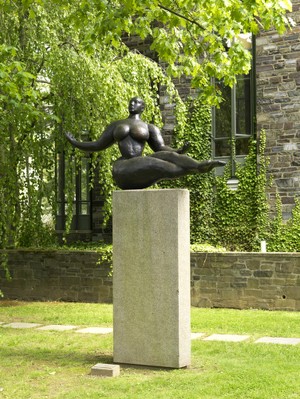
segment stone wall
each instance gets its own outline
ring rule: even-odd
[[[252,308],[275,310],[295,310],[300,311],[300,253],[192,253],[191,258],[191,300],[193,306],[204,307],[219,307],[245,309]],[[98,264],[99,256],[96,252],[47,251],[11,250],[8,254],[10,271],[13,278],[10,282],[5,279],[5,273],[0,269],[0,287],[6,298],[25,300],[54,300],[88,302],[112,302],[112,281],[110,265],[106,264]]]
[[[16,251],[12,250],[8,252],[8,265],[12,280],[7,282],[4,277],[4,273],[2,269],[0,271],[0,288],[3,292],[5,296],[11,299],[36,300],[46,301],[49,300],[83,302],[112,302],[112,279],[110,275],[111,269],[109,264],[97,264],[100,256],[96,252],[62,251],[38,251],[22,250]]]
[[[274,184],[269,193],[270,204],[274,206],[276,191],[280,194],[283,205],[283,215],[287,220],[291,215],[291,211],[295,203],[294,198],[300,196],[300,0],[293,0],[293,11],[290,15],[297,25],[291,30],[282,35],[271,31],[261,33],[257,38],[256,66],[257,78],[257,114],[258,130],[265,129],[267,136],[267,154],[270,159],[269,173],[274,177]]]
[[[300,253],[211,253],[199,253],[193,255],[191,259],[192,286],[191,291],[192,305],[199,307],[222,307],[243,309],[250,308],[255,308],[273,310],[300,310]]]
[[[162,115],[163,124],[162,133],[165,141],[167,145],[172,145],[173,137],[174,130],[176,126],[176,119],[174,111],[175,105],[170,103],[170,99],[165,87],[161,85],[159,93],[159,102],[160,108]],[[193,98],[197,97],[197,90],[191,87],[191,79],[185,76],[181,76],[180,78],[173,79],[173,81],[179,94],[181,99],[185,101],[189,98]],[[160,65],[164,67],[164,63]]]

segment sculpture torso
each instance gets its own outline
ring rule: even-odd
[[[149,129],[147,124],[140,120],[129,118],[118,122],[113,132],[114,139],[118,142],[119,148],[123,158],[130,158],[138,156],[141,156],[146,142],[149,138]]]

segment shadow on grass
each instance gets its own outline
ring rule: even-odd
[[[17,365],[20,364],[20,359],[36,367],[42,364],[47,367],[73,367],[89,365],[90,366],[100,363],[109,364],[115,364],[113,360],[112,354],[102,353],[96,353],[92,354],[86,353],[81,353],[77,351],[70,352],[65,350],[51,349],[45,349],[37,348],[33,349],[15,348],[12,352],[11,348],[5,348],[0,350],[0,358],[4,361]],[[159,371],[169,372],[174,370],[174,368],[129,364],[118,363],[122,369],[130,370],[154,372]],[[186,370],[190,368],[182,368]]]
[[[68,366],[72,367],[87,364],[105,363],[110,364],[114,363],[112,354],[102,353],[83,353],[75,349],[73,351],[63,349],[53,348],[47,349],[39,347],[33,348],[15,348],[7,347],[0,349],[0,354],[1,362],[8,362],[11,364],[20,364],[20,359],[35,364],[40,363],[49,365],[64,366]]]

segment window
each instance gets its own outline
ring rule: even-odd
[[[71,225],[71,230],[91,230],[91,197],[89,187],[89,159],[84,157],[81,161],[81,165],[76,167],[75,161],[74,157],[69,161],[65,158],[64,152],[57,155],[57,170],[56,175],[57,179],[57,207],[56,226],[56,230],[62,231],[65,230],[66,214],[66,201],[65,190],[66,184],[65,180],[66,178],[65,173],[66,167],[68,162],[71,162],[70,166],[72,171],[72,183],[74,187],[73,212],[73,217]]]
[[[234,159],[238,162],[242,162],[248,153],[249,147],[249,139],[254,136],[255,130],[255,84],[254,75],[255,77],[254,66],[248,75],[241,75],[237,77],[237,81],[233,88],[224,85],[222,81],[215,81],[215,85],[217,85],[222,94],[224,100],[221,104],[220,108],[213,108],[212,113],[212,134],[213,140],[212,144],[213,156],[216,159],[220,159],[225,160],[230,159]],[[252,46],[254,55],[254,46]]]

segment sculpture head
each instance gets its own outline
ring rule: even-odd
[[[145,107],[145,103],[144,102],[141,98],[137,97],[133,97],[129,102],[129,107],[128,107],[130,115],[131,114],[141,114],[143,111]]]

